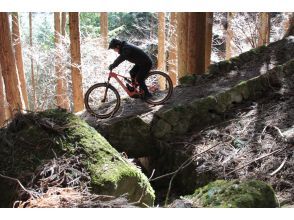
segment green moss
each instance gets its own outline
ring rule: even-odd
[[[252,58],[252,54],[248,51],[239,55],[240,59],[244,62],[249,62]]]
[[[185,197],[191,199],[196,203],[204,207],[228,207],[251,208],[270,208],[277,207],[278,205],[273,189],[268,185],[262,181],[254,180],[250,180],[242,182],[235,180],[228,181],[224,180],[217,180],[201,188],[195,190],[195,194]]]
[[[246,81],[241,81],[240,83],[235,86],[231,89],[231,98],[233,102],[239,103],[244,99],[248,99],[250,96],[249,89],[248,89]]]
[[[219,68],[218,63],[213,64],[209,65],[208,69],[210,74],[219,74],[220,72]]]
[[[229,109],[232,103],[232,99],[230,93],[227,91],[219,93],[216,96],[217,104],[217,108],[218,112],[224,112],[228,109]]]
[[[195,101],[190,104],[193,108],[196,111],[201,114],[205,112],[210,109],[214,109],[215,106],[217,102],[216,98],[213,96],[208,96],[204,98],[202,98],[200,99]]]
[[[238,57],[240,56],[235,56],[237,57],[232,57],[230,60],[232,64],[232,65],[236,66],[240,66],[241,62],[242,63],[240,58]]]
[[[251,49],[250,52],[251,53],[255,55],[261,54],[261,53],[265,52],[267,47],[264,45],[261,46],[256,48]]]
[[[218,64],[220,72],[225,73],[229,72],[232,68],[232,64],[230,60],[225,60],[218,63]]]
[[[196,75],[194,74],[190,74],[185,76],[184,76],[179,79],[180,84],[183,85],[188,85],[190,86],[195,85],[196,79]]]

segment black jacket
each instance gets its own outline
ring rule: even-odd
[[[152,65],[152,61],[150,57],[141,49],[135,46],[124,41],[123,41],[120,48],[119,53],[120,54],[114,62],[113,61],[112,67],[114,68],[118,66],[121,63],[126,60],[137,65],[142,66],[150,66]]]

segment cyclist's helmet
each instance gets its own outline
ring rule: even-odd
[[[109,49],[113,49],[117,47],[119,44],[120,46],[122,42],[120,40],[116,39],[112,39],[109,44],[108,50]]]

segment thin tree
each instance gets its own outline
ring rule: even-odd
[[[154,19],[152,14],[150,17],[150,39],[153,39],[154,33]]]
[[[177,13],[175,12],[171,12],[170,22],[170,26],[169,30],[170,34],[170,42],[168,50],[169,54],[168,59],[168,70],[169,76],[170,76],[174,86],[178,85],[177,84],[177,32],[176,34],[177,28],[177,17],[176,19]]]
[[[294,35],[294,14],[293,12],[289,19],[289,24],[288,28],[284,37],[288,37],[289,36]]]
[[[61,50],[62,46],[61,37],[61,25],[60,12],[55,12],[54,14],[54,18],[55,38],[55,50],[56,48],[55,57],[55,70],[57,78],[56,96],[57,104],[58,107],[63,108],[69,110],[70,106],[69,105],[69,101],[66,92],[67,85],[66,87],[66,81],[62,67],[62,61],[61,57],[62,55]]]
[[[228,12],[227,14],[226,27],[225,26],[226,32],[226,48],[225,57],[226,59],[230,59],[232,56],[232,47],[233,37],[232,24],[233,14],[232,12]]]
[[[22,110],[24,106],[23,101],[21,95],[21,90],[19,84],[19,82],[13,49],[10,29],[9,24],[9,18],[8,13],[0,12],[0,25],[1,29],[0,34],[0,63],[5,86],[6,99],[9,104],[9,110],[13,115],[17,112],[14,110]]]
[[[207,12],[206,15],[206,30],[205,37],[206,35],[205,42],[206,42],[205,47],[205,71],[207,71],[209,66],[211,62],[211,56],[212,42],[212,38],[213,20],[213,12]]]
[[[62,71],[62,79],[63,85],[64,97],[64,101],[65,105],[64,108],[68,110],[70,110],[70,102],[67,91],[68,91],[68,80],[66,74],[66,73],[63,68]],[[66,35],[66,28],[67,14],[66,12],[62,12],[61,27],[61,34],[63,38],[64,39]],[[63,40],[62,39],[61,44],[63,48],[66,47],[66,46]],[[63,63],[63,65],[66,65],[66,63]]]
[[[36,90],[36,86],[34,70],[34,64],[33,55],[31,55],[31,79],[32,91],[32,95],[33,101],[32,99],[33,107],[32,109],[35,111],[37,108],[37,103]],[[29,16],[29,24],[30,40],[30,45],[31,49],[33,48],[33,44],[32,27],[32,14],[30,11]]]
[[[70,37],[71,59],[71,66],[72,82],[73,96],[74,112],[78,112],[84,110],[83,93],[82,81],[81,68],[80,69],[81,64],[80,43],[79,19],[79,13],[75,12],[71,12],[73,13],[69,13],[69,21]]]
[[[24,106],[27,110],[28,108],[28,99],[27,88],[24,70],[23,61],[22,51],[21,38],[19,27],[19,21],[18,14],[19,13],[15,12],[13,13],[12,14],[12,37],[15,55],[15,57],[18,73],[21,89],[24,102]]]
[[[165,13],[163,12],[158,12],[158,48],[157,69],[163,71],[167,70],[166,69],[165,49]],[[159,79],[159,83],[161,88],[164,88],[164,82],[160,77]]]
[[[100,29],[102,40],[102,44],[104,49],[107,49],[108,47],[108,16],[107,12],[101,12],[100,15]]]
[[[177,15],[177,39],[178,59],[178,78],[180,78],[186,75],[187,75],[187,52],[188,32],[188,13],[184,12],[178,12]]]
[[[158,12],[158,64],[157,68],[162,71],[165,71],[166,67],[165,69],[165,13],[163,12]]]
[[[66,12],[62,12],[61,27],[61,33],[64,38],[66,34]]]
[[[5,103],[5,95],[4,86],[1,70],[1,64],[0,67],[0,126],[1,128],[6,119],[6,113],[5,115],[6,110]]]
[[[258,46],[267,45],[269,44],[270,40],[270,13],[265,12],[261,12],[260,14],[259,12],[259,31]]]

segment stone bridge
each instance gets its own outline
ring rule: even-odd
[[[97,129],[119,152],[125,152],[130,158],[137,158],[155,155],[159,155],[161,142],[172,139],[188,132],[192,129],[196,130],[200,130],[209,125],[222,121],[225,112],[234,106],[246,100],[254,100],[266,95],[267,92],[281,86],[281,81],[289,74],[293,74],[294,70],[294,37],[291,36],[287,38],[273,43],[266,47],[264,46],[246,52],[237,57],[211,65],[208,72],[203,75],[190,75],[180,79],[180,85],[174,88],[173,94],[170,100],[162,106],[151,106],[138,99],[122,99],[121,110],[110,119],[98,120],[86,113],[83,116],[87,122]]]

